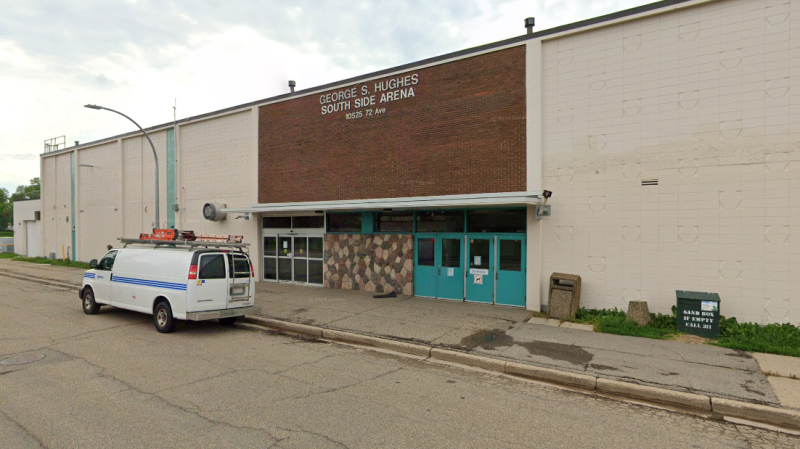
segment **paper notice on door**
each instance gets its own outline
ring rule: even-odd
[[[447,268],[447,276],[450,277],[454,277],[454,268]]]
[[[487,275],[489,274],[489,270],[487,269],[478,269],[472,268],[469,270],[469,274],[476,275]]]
[[[473,275],[474,277],[474,284],[479,285],[483,285],[483,275]]]
[[[474,261],[473,265],[475,265],[480,266],[482,262],[482,256],[474,256]]]
[[[288,241],[284,241],[283,243],[283,247],[284,249],[288,248]]]

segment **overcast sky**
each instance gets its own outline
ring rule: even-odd
[[[202,0],[191,1],[114,0],[0,0],[0,176],[0,186],[12,190],[39,174],[39,157],[45,139],[65,135],[69,147],[75,140],[86,142],[134,130],[133,125],[115,114],[82,108],[85,103],[95,103],[125,112],[145,127],[172,121],[175,98],[179,119],[288,92],[287,80],[297,80],[297,90],[524,34],[524,17],[535,16],[537,31],[649,3],[645,0],[489,0],[368,1]]]

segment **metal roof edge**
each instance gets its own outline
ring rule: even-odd
[[[415,197],[387,198],[301,202],[271,203],[256,204],[248,207],[239,207],[221,208],[221,212],[228,213],[270,213],[306,211],[353,210],[361,210],[378,209],[398,207],[403,208],[452,207],[472,204],[476,205],[509,204],[537,204],[541,199],[542,191],[511,192],[503,192]]]
[[[183,124],[217,115],[224,114],[298,96],[304,94],[308,94],[358,82],[362,80],[373,78],[463,56],[480,53],[485,51],[551,35],[598,24],[658,9],[689,2],[695,0],[664,0],[647,4],[568,24],[558,26],[530,34],[526,34],[441,55],[377,71],[300,90],[242,104],[145,128],[145,132],[156,131],[171,127],[175,124]],[[141,131],[132,131],[60,150],[47,153],[41,153],[39,157],[46,157],[123,138],[141,135]]]

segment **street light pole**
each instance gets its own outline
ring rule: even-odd
[[[105,110],[116,113],[128,119],[138,127],[147,139],[150,144],[153,154],[155,162],[155,220],[156,224],[155,228],[160,228],[159,211],[159,172],[158,159],[156,151],[152,141],[149,136],[140,125],[131,118],[121,112],[101,106],[90,104],[84,106],[87,108],[99,110]]]

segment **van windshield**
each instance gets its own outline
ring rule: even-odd
[[[228,254],[229,278],[251,278],[251,272],[249,260],[245,256],[234,254]]]

